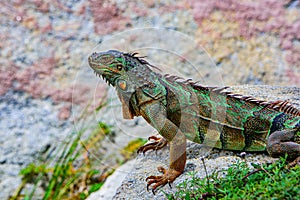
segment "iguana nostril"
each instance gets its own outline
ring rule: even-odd
[[[98,57],[99,56],[98,53],[94,52],[93,52],[89,58],[89,60],[96,60]]]

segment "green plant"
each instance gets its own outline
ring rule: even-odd
[[[47,200],[64,199],[84,199],[92,192],[96,191],[102,186],[105,179],[109,173],[102,171],[94,160],[85,154],[90,150],[98,147],[103,139],[111,134],[111,128],[101,121],[94,128],[86,123],[84,115],[87,115],[86,109],[79,118],[78,127],[80,127],[78,131],[74,130],[71,134],[67,136],[59,146],[55,145],[48,150],[48,155],[45,155],[46,159],[42,159],[38,162],[32,163],[20,171],[20,175],[22,176],[22,183],[10,198],[10,200],[23,199],[29,200],[38,198],[39,199]],[[32,190],[22,195],[22,192],[28,183],[34,185]],[[41,186],[44,190],[44,194],[41,196],[35,196],[36,188]],[[103,173],[105,173],[105,178],[101,178]]]
[[[137,138],[137,139],[130,141],[121,151],[121,153],[125,159],[126,160],[127,160],[133,157],[133,155],[135,155],[137,151],[137,149],[143,145],[148,141],[146,140],[141,138]]]
[[[281,159],[280,161],[270,164],[266,164],[260,165],[252,164],[253,169],[250,169],[245,162],[239,162],[228,168],[226,177],[220,177],[219,173],[216,172],[203,179],[196,177],[195,173],[190,173],[191,179],[184,181],[177,186],[178,191],[174,194],[165,194],[168,199],[223,199],[297,199],[300,195],[300,167],[298,166],[291,169],[287,169],[285,159]],[[209,181],[209,184],[206,182]]]

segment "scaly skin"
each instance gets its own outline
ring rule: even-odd
[[[271,156],[276,157],[287,155],[294,160],[293,164],[300,164],[300,111],[292,106],[286,101],[267,102],[258,100],[251,97],[225,92],[226,88],[206,87],[197,84],[189,80],[185,81],[178,77],[158,74],[152,70],[153,66],[143,59],[133,54],[111,50],[107,52],[93,53],[89,58],[89,64],[96,74],[101,75],[108,83],[115,87],[122,104],[124,118],[131,119],[135,116],[142,116],[150,125],[154,127],[163,138],[150,137],[154,142],[141,147],[137,152],[162,149],[168,142],[170,146],[170,164],[168,170],[159,166],[158,170],[164,174],[160,176],[148,176],[147,190],[150,186],[153,192],[159,187],[172,182],[184,171],[186,160],[186,139],[220,149],[250,151],[267,151]]]

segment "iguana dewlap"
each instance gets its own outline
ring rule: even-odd
[[[153,191],[160,186],[173,182],[184,171],[186,160],[186,139],[221,149],[248,151],[267,151],[273,157],[283,156],[287,154],[289,158],[295,159],[294,163],[300,164],[300,111],[292,106],[286,101],[266,102],[249,97],[224,91],[227,88],[208,87],[202,86],[189,80],[185,81],[181,78],[174,76],[160,74],[152,70],[152,65],[134,53],[124,53],[113,50],[105,52],[93,53],[88,60],[90,66],[96,74],[100,75],[110,84],[115,87],[122,104],[124,118],[131,119],[135,116],[142,116],[150,125],[154,127],[163,138],[150,137],[155,141],[140,148],[138,152],[145,152],[151,149],[159,149],[169,143],[170,147],[170,164],[168,169],[159,166],[158,170],[164,174],[160,176],[148,176],[147,181],[147,189],[150,185]]]

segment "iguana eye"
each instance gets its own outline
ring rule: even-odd
[[[119,65],[116,66],[119,71],[121,71],[123,67],[123,66],[119,64]]]

